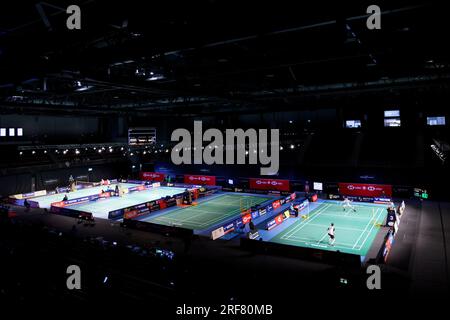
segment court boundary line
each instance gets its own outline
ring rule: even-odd
[[[167,214],[174,214],[175,212],[186,213],[185,209],[189,209],[192,208],[193,212],[202,210],[199,214],[192,216],[187,217],[187,219],[171,218],[163,214],[159,216],[152,219],[148,220],[148,222],[161,221],[162,223],[173,224],[177,224],[182,226],[186,224],[195,229],[201,229],[206,226],[206,228],[211,227],[219,222],[224,221],[224,222],[232,217],[237,217],[240,212],[240,208],[237,208],[226,213],[218,213],[213,211],[203,210],[193,207],[187,208],[180,208]],[[271,199],[272,198],[266,197],[261,197],[249,195],[224,194],[219,196],[201,203],[200,205],[208,205],[208,202],[215,201],[215,200],[220,201],[225,197],[232,198],[239,200],[245,197],[249,197],[261,200],[257,205],[261,204]],[[219,215],[213,219],[200,223],[189,221],[192,217],[193,218],[197,217],[204,214]],[[224,204],[215,202],[214,204],[226,206],[234,206],[231,204]]]
[[[363,236],[370,224],[372,220],[373,219],[369,219],[369,220],[364,229],[364,231],[362,231],[354,244],[353,247],[354,248],[356,247],[360,240]],[[378,213],[379,209],[379,207],[376,212]],[[369,232],[370,234],[370,231]]]
[[[316,245],[316,246],[320,243],[318,242],[314,243],[315,241],[316,240],[306,238],[296,237],[292,237],[289,241],[306,244],[308,246],[314,246],[315,243]],[[332,246],[330,245],[323,245],[323,247],[330,248],[340,248],[352,250],[351,246],[352,244],[344,242],[336,242],[336,244]],[[353,250],[360,251],[360,249],[359,249],[355,249]]]
[[[352,228],[342,227],[337,228],[340,230],[345,230],[361,232],[366,230],[364,229]],[[329,227],[329,225],[321,224],[309,224],[309,226],[319,227],[323,227],[325,228]]]
[[[331,204],[326,204],[323,208],[319,208],[319,209],[316,213],[313,218],[307,219],[306,223],[305,220],[302,221],[296,226],[291,230],[289,231],[284,235],[280,238],[288,239],[292,234],[297,232],[297,231],[302,229],[303,227],[322,214]]]
[[[360,240],[363,236],[370,224],[372,220],[373,219],[369,219],[368,223],[367,223],[365,228],[363,232],[361,232],[361,233],[354,244],[353,248],[356,247]],[[377,208],[376,214],[378,214],[378,213],[380,209],[381,208]],[[370,235],[370,233],[372,229],[371,229],[368,231]]]
[[[338,243],[330,247],[332,247],[353,250],[357,251],[361,251],[367,240],[371,234],[375,225],[379,219],[383,212],[383,207],[378,207],[376,212],[374,216],[377,215],[375,220],[370,218],[364,229],[342,228],[339,229],[345,230],[349,229],[350,230],[360,231],[360,234],[355,243]],[[320,224],[310,224],[310,222],[319,216],[328,209],[332,205],[339,205],[336,203],[328,203],[328,207],[326,202],[324,208],[319,208],[318,212],[311,219],[306,222],[303,221],[298,225],[284,235],[280,237],[280,240],[292,241],[293,242],[303,243],[307,246],[315,246],[313,242],[314,240],[302,237],[299,237],[295,235],[299,230],[303,229],[306,225],[315,226],[323,226]],[[319,244],[323,241],[327,234],[326,233],[323,237],[316,242],[316,246],[320,247],[329,248],[327,245],[320,246]],[[332,216],[337,216],[343,218],[351,218],[368,219],[363,217],[341,216],[334,214]],[[363,242],[359,245],[358,244],[365,233],[367,233],[365,237]],[[366,230],[372,221],[374,222],[369,230]],[[366,208],[370,206],[361,206],[359,207]],[[322,225],[325,227],[327,225]]]
[[[364,245],[372,231],[374,227],[380,216],[380,215],[383,211],[381,210],[372,226],[366,237],[364,241],[360,246],[361,249],[363,245]]]

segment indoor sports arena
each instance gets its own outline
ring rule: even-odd
[[[450,296],[450,172],[448,162],[450,147],[450,51],[444,36],[450,32],[445,6],[433,1],[328,2],[188,0],[147,1],[55,0],[46,1],[2,2],[0,14],[0,296],[1,305],[67,305],[73,308],[120,308],[126,311],[147,310],[162,319],[283,319],[304,309],[322,313],[353,315],[354,300],[363,299],[373,312],[393,315],[408,306],[438,309]]]

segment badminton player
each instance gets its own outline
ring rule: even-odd
[[[328,227],[327,232],[328,232],[329,240],[329,245],[333,246],[335,241],[335,230],[334,223],[331,223],[330,227]]]
[[[353,211],[354,212],[356,212],[356,210],[354,206],[353,206],[351,202],[348,198],[344,198],[343,205],[343,211],[346,211],[346,209],[349,209]]]

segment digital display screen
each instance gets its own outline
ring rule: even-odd
[[[384,112],[384,117],[400,117],[400,110],[387,110],[385,111]]]
[[[147,146],[152,145],[156,143],[156,129],[154,128],[130,128],[128,131],[128,144],[131,146]]]
[[[323,191],[323,183],[319,182],[314,182],[313,185],[313,189],[317,191]]]
[[[427,199],[428,199],[428,194],[427,190],[422,189],[418,188],[414,188],[414,196],[418,198]]]
[[[400,118],[386,118],[388,119],[384,119],[384,126],[387,127],[399,127],[401,126],[401,122]]]
[[[361,126],[361,121],[359,120],[346,120],[345,125],[346,128],[360,128]]]
[[[444,126],[446,123],[446,121],[444,116],[439,116],[441,117],[427,117],[427,125],[432,126]]]

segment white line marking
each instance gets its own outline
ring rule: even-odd
[[[367,230],[367,229],[369,226],[372,220],[371,218],[366,225],[365,229],[362,231],[354,244],[353,248],[351,249],[354,249],[364,234]],[[380,209],[377,209],[377,213],[378,211]]]
[[[296,226],[285,235],[284,234],[285,239],[289,239],[290,236],[300,230],[309,223],[316,218],[327,209],[330,205],[325,205],[324,207],[318,210],[314,216],[315,217],[309,218],[305,221],[307,222],[303,221],[299,224]]]
[[[376,219],[374,224],[372,226],[369,232],[368,232],[366,237],[363,242],[359,247],[361,249],[364,245],[372,231],[375,225],[383,211],[384,210],[381,210],[377,217],[377,219]]]

